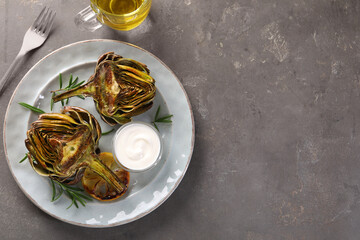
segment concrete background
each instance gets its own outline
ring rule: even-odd
[[[165,203],[152,213],[130,224],[106,229],[89,229],[64,223],[45,214],[28,200],[14,181],[6,163],[3,149],[1,149],[0,174],[0,239],[245,239],[249,240],[356,239],[360,238],[360,114],[360,1],[356,0],[236,0],[154,0],[150,15],[140,27],[128,32],[118,32],[104,27],[93,33],[78,31],[72,17],[89,3],[85,0],[0,0],[0,73],[4,74],[20,48],[24,33],[45,4],[58,12],[52,35],[41,48],[30,54],[4,94],[0,98],[1,122],[13,90],[24,75],[43,56],[60,47],[80,40],[102,38],[126,41],[152,52],[168,65],[180,79],[188,94],[194,111],[196,134],[194,153],[188,171],[179,187]]]

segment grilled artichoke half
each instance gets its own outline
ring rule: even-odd
[[[98,111],[105,122],[112,126],[116,124],[123,124],[131,121],[131,117],[138,115],[146,111],[152,107],[154,97],[156,92],[155,81],[150,75],[150,72],[146,65],[131,59],[124,58],[111,52],[108,52],[101,56],[98,60],[94,73],[85,84],[53,97],[53,101],[56,102],[75,96],[80,95],[93,98]]]
[[[61,113],[49,113],[41,114],[37,120],[31,124],[31,128],[27,132],[27,138],[24,143],[29,151],[28,156],[29,161],[34,170],[40,175],[49,177],[57,181],[69,184],[75,184],[81,179],[85,170],[89,168],[102,179],[118,193],[124,193],[127,189],[127,185],[122,182],[117,175],[106,166],[95,152],[101,135],[101,129],[99,123],[87,110],[77,107],[66,106]]]

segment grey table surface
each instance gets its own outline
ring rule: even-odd
[[[80,40],[105,38],[125,41],[139,46],[155,54],[173,70],[187,91],[193,110],[196,128],[195,148],[189,168],[181,184],[168,200],[152,213],[134,222],[113,228],[97,229],[74,226],[60,221],[46,214],[30,202],[18,187],[9,170],[2,147],[0,166],[0,239],[245,239],[249,240],[302,239],[360,239],[360,229],[360,107],[360,1],[356,0],[195,0],[154,0],[149,17],[140,27],[128,32],[120,32],[104,27],[92,33],[79,31],[72,20],[75,14],[89,4],[87,0],[0,0],[0,74],[5,73],[20,47],[24,33],[45,4],[58,12],[51,36],[41,48],[29,54],[4,94],[0,98],[1,122],[14,89],[23,76],[36,62],[55,49]]]

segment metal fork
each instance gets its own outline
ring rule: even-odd
[[[55,15],[56,15],[55,11],[54,11],[47,7],[44,7],[32,25],[25,34],[21,48],[18,54],[3,77],[0,82],[0,95],[2,95],[3,91],[17,66],[21,61],[25,54],[34,49],[40,47],[44,43],[48,36],[52,27]]]

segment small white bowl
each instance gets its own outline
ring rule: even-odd
[[[112,142],[112,146],[114,158],[119,165],[126,170],[130,172],[142,172],[150,169],[157,165],[157,164],[161,158],[163,147],[161,138],[158,130],[151,125],[147,123],[138,121],[132,121],[120,127],[116,132],[113,138]],[[137,149],[144,150],[144,148],[138,146],[143,146],[143,144],[141,143],[150,144],[145,146],[152,148],[154,144],[159,146],[155,148],[158,149],[158,154],[155,153],[148,161],[143,163],[143,167],[140,166],[142,160],[128,160],[132,157],[128,156],[120,156],[119,150],[117,146],[121,147],[123,151],[128,150],[133,146],[138,148]],[[144,135],[139,133],[143,133],[148,132],[153,137],[159,141],[153,142],[144,140]],[[133,144],[129,142],[124,142],[125,138],[121,140],[123,133],[134,138],[127,141],[131,140]],[[136,134],[130,130],[133,130],[138,127],[139,127],[141,131]],[[134,165],[138,165],[140,167],[134,167]],[[122,141],[122,143],[118,143],[118,141]],[[127,148],[126,144],[130,144]],[[136,154],[134,151],[132,154]],[[132,150],[136,150],[135,148]]]

